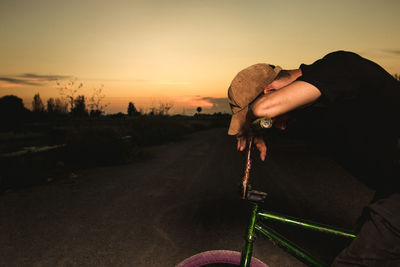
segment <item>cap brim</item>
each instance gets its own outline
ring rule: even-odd
[[[248,106],[246,106],[246,107],[239,111],[239,112],[232,114],[232,116],[228,132],[228,135],[237,135],[240,131],[242,127],[246,121],[246,118],[248,110]]]

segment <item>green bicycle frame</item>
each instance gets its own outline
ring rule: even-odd
[[[249,267],[250,265],[256,233],[267,238],[277,245],[281,247],[307,265],[317,267],[327,266],[326,264],[317,259],[282,236],[261,222],[261,220],[271,220],[310,230],[322,232],[350,238],[354,238],[357,236],[352,232],[339,228],[317,223],[272,212],[260,211],[256,202],[260,200],[251,200],[251,192],[257,192],[263,195],[261,199],[265,197],[266,193],[251,190],[249,184],[251,164],[251,154],[253,139],[253,135],[251,132],[248,142],[248,147],[246,164],[245,169],[245,174],[242,182],[243,186],[242,199],[250,200],[252,204],[252,210],[246,233],[245,241],[246,241],[244,249],[242,251],[240,267]],[[264,117],[256,120],[252,122],[252,129],[260,129],[272,127],[273,121],[272,119]]]
[[[246,241],[245,246],[242,252],[242,256],[240,266],[245,267],[249,267],[252,255],[253,243],[255,239],[255,234],[256,232],[272,241],[275,244],[281,247],[301,261],[310,266],[320,267],[328,265],[314,257],[279,234],[269,227],[260,222],[262,220],[272,220],[280,222],[309,230],[318,231],[330,234],[351,238],[355,238],[357,236],[352,232],[339,228],[304,220],[271,212],[263,211],[259,211],[259,208],[257,204],[253,204],[245,239]]]

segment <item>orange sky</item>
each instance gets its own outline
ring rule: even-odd
[[[224,100],[229,83],[238,71],[254,63],[266,62],[288,68],[297,68],[300,63],[311,63],[325,54],[335,50],[346,50],[353,51],[380,64],[391,73],[400,73],[400,15],[400,1],[390,0],[315,1],[217,0],[100,1],[76,0],[67,1],[41,0],[34,1],[2,0],[0,4],[0,33],[2,37],[0,44],[0,95],[14,94],[24,99],[25,104],[28,108],[34,93],[39,92],[43,99],[60,96],[55,81],[66,83],[73,78],[84,84],[80,93],[90,95],[93,89],[104,85],[105,102],[110,103],[107,112],[126,111],[127,103],[131,101],[144,110],[163,102],[174,103],[173,112],[190,114],[198,106],[202,106],[205,112],[228,111],[228,106]]]

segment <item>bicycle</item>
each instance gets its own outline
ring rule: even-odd
[[[266,129],[271,128],[273,124],[273,120],[269,118],[260,118],[251,123],[250,131],[247,150],[245,171],[241,187],[241,199],[251,202],[251,212],[245,238],[245,244],[242,252],[223,250],[216,250],[203,252],[192,256],[179,263],[176,267],[186,267],[209,266],[216,264],[225,264],[244,267],[266,267],[267,265],[258,259],[252,256],[253,246],[255,240],[256,234],[260,235],[268,239],[304,263],[310,266],[319,267],[326,266],[326,264],[310,254],[287,239],[274,230],[263,223],[263,220],[269,220],[287,224],[296,227],[314,231],[318,231],[329,234],[341,236],[349,238],[355,238],[356,236],[354,232],[336,227],[318,223],[264,210],[259,209],[259,204],[263,203],[267,196],[267,193],[252,189],[249,183],[251,166],[251,155],[254,132],[260,129]]]

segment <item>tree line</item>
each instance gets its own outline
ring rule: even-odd
[[[87,97],[83,95],[78,95],[73,98],[72,97],[70,102],[65,101],[61,98],[54,98],[52,97],[48,99],[46,105],[43,102],[41,98],[39,93],[34,95],[32,103],[32,112],[38,114],[47,113],[53,115],[65,115],[70,114],[75,117],[98,117],[104,113],[104,109],[98,108],[94,104],[90,103],[88,106],[87,102]]]
[[[105,110],[109,103],[104,103],[105,94],[103,92],[104,86],[96,87],[90,96],[86,96],[80,93],[83,83],[78,83],[76,79],[64,84],[57,82],[57,86],[59,90],[60,97],[50,97],[47,101],[43,101],[39,93],[34,94],[31,104],[31,111],[25,107],[22,99],[14,95],[7,95],[0,98],[0,121],[5,125],[13,125],[25,120],[33,119],[57,117],[63,116],[78,117],[100,117],[105,115]],[[163,103],[156,107],[150,107],[149,111],[146,115],[168,115],[169,110],[173,107],[173,103]],[[127,109],[127,116],[137,116],[144,115],[143,110],[138,110],[133,102],[129,102]],[[126,115],[122,113],[117,113],[118,118]]]

